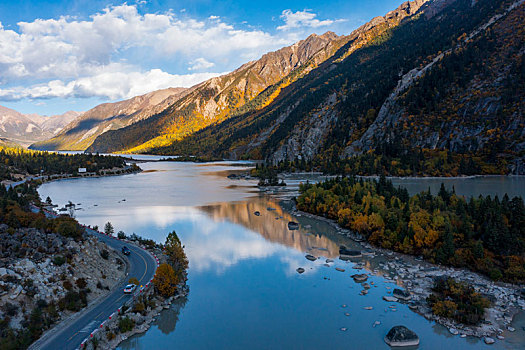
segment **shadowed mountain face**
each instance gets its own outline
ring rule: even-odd
[[[80,115],[79,112],[70,111],[61,115],[49,116],[43,116],[36,114],[23,114],[8,108],[0,106],[0,137],[23,146],[27,146],[33,142],[47,139],[55,135],[62,130],[62,128]]]
[[[30,147],[34,149],[47,150],[84,150],[91,145],[94,140],[101,134],[109,130],[118,129],[148,118],[155,114],[160,112],[166,108],[176,100],[185,94],[189,90],[184,88],[170,88],[152,92],[144,95],[135,97],[121,102],[101,104],[86,112],[79,118],[65,127],[62,132],[50,139],[43,142],[38,142]]]
[[[335,54],[300,79],[282,89],[276,98],[264,108],[235,115],[222,123],[213,125],[169,146],[152,149],[151,152],[162,154],[184,154],[231,158],[266,159],[275,163],[300,158],[319,162],[368,153],[401,157],[426,149],[463,154],[478,154],[492,161],[510,164],[509,159],[519,158],[525,148],[524,108],[525,84],[523,52],[525,39],[522,27],[525,5],[521,0],[436,0],[405,2],[396,10],[374,19],[351,34],[346,45]]]
[[[143,152],[155,147],[167,145],[212,124],[218,123],[244,111],[255,111],[272,102],[282,88],[306,74],[335,53],[349,39],[330,32],[321,35],[313,35],[291,46],[264,55],[259,60],[247,63],[231,73],[208,80],[194,87],[184,96],[158,115],[121,129],[105,133],[98,138],[88,150],[104,152],[120,151]],[[273,86],[272,90],[268,92],[268,86]]]

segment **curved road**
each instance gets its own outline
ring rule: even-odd
[[[88,305],[87,309],[81,310],[79,316],[72,319],[63,321],[30,346],[30,349],[38,349],[53,350],[60,349],[69,350],[78,349],[83,340],[89,337],[91,333],[96,329],[126,302],[132,298],[132,295],[123,293],[123,289],[129,278],[136,277],[139,281],[141,285],[146,285],[154,276],[157,266],[157,261],[150,253],[134,245],[100,233],[86,227],[87,232],[102,241],[115,250],[120,251],[123,246],[127,246],[130,250],[131,254],[127,256],[129,263],[129,270],[124,282],[113,288],[109,295],[98,301],[97,305]]]

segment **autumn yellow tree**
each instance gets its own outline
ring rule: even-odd
[[[177,289],[177,285],[179,281],[172,267],[168,264],[163,263],[159,266],[155,275],[153,282],[155,287],[162,296],[167,297],[174,295]]]

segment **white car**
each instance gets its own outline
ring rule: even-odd
[[[123,289],[124,293],[128,294],[130,293],[134,293],[132,292],[136,289],[136,285],[134,284],[129,284]]]

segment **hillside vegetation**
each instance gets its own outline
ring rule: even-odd
[[[375,19],[366,25],[367,41],[356,48],[352,39],[335,54],[306,75],[285,87],[271,103],[262,109],[236,115],[219,124],[214,124],[169,146],[151,149],[153,153],[207,155],[216,157],[265,159],[273,163],[303,159],[319,164],[329,162],[333,163],[356,156],[367,157],[384,165],[374,167],[374,173],[386,172],[403,175],[425,173],[424,161],[430,159],[414,160],[413,154],[428,155],[432,161],[450,163],[449,171],[441,171],[439,165],[434,166],[442,176],[459,174],[458,160],[468,164],[474,163],[480,168],[479,173],[523,172],[525,125],[522,112],[525,93],[525,66],[523,60],[525,34],[522,23],[525,5],[511,0],[428,1],[402,20],[392,22],[390,13],[381,20]],[[407,14],[406,3],[397,11]],[[416,166],[405,161],[408,156]]]

